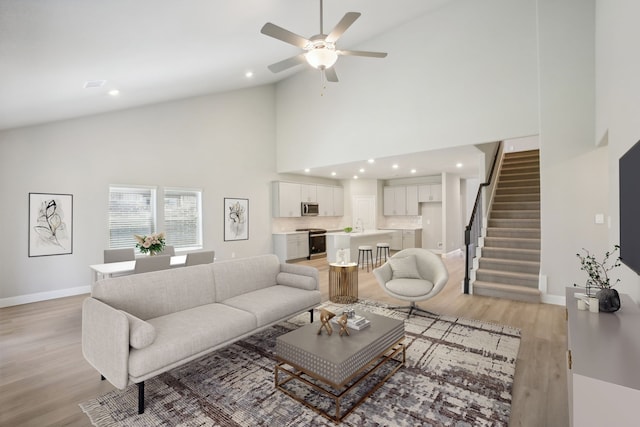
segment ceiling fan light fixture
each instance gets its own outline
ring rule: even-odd
[[[317,69],[326,69],[332,67],[336,62],[338,58],[338,55],[334,49],[330,49],[325,47],[321,47],[319,48],[314,48],[308,51],[305,55],[307,62],[313,67]]]

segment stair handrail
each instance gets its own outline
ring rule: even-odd
[[[500,141],[497,145],[492,164],[487,181],[480,184],[478,190],[473,209],[472,210],[469,222],[465,229],[465,274],[463,286],[463,291],[465,294],[469,294],[470,282],[470,247],[472,243],[472,231],[475,225],[476,229],[478,229],[480,223],[474,221],[479,214],[478,212],[481,207],[481,203],[482,191],[484,187],[490,186],[494,178],[497,163],[503,148],[503,141]],[[473,243],[477,246],[477,242],[478,236],[476,236]]]

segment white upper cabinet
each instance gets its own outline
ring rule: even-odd
[[[317,200],[319,211],[319,216],[334,216],[334,208],[333,191],[333,187],[321,185],[316,186]]]
[[[420,185],[418,189],[418,202],[442,202],[442,184],[426,184],[424,185]]]
[[[419,215],[418,200],[418,186],[399,186],[385,186],[383,189],[383,213],[385,216],[404,215]]]
[[[313,184],[300,184],[301,196],[301,202],[318,202],[317,193],[317,185]]]
[[[333,203],[334,216],[344,216],[344,191],[342,187],[333,187]]]
[[[406,186],[406,215],[419,215],[418,189],[417,185]]]
[[[301,217],[301,185],[297,183],[285,182],[273,182],[272,188],[273,194],[273,217]]]
[[[301,217],[301,202],[314,202],[318,203],[319,211],[319,216],[344,216],[344,191],[342,187],[335,187],[328,185],[305,184],[280,181],[272,182],[273,204],[273,217]]]

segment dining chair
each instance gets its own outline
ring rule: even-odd
[[[164,255],[175,256],[175,247],[172,245],[165,245],[164,249],[160,252],[157,253],[157,255]]]
[[[105,265],[107,263],[127,261],[131,261],[135,260],[135,254],[133,248],[125,248],[121,249],[105,249],[103,257]]]
[[[188,253],[186,259],[185,266],[190,266],[194,265],[203,264],[213,263],[214,259],[215,251],[211,250],[209,251],[203,251]]]
[[[140,257],[136,260],[134,270],[134,274],[142,273],[160,270],[169,269],[170,265],[171,256],[167,255],[157,255],[153,256]]]

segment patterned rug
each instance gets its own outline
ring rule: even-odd
[[[359,407],[344,419],[341,426],[507,426],[509,421],[513,379],[521,332],[515,328],[470,320],[441,316],[416,315],[405,321],[406,364]],[[274,349],[276,337],[307,323],[310,316],[306,313],[204,357],[145,382],[146,404],[145,414],[137,415],[137,387],[133,384],[125,390],[115,390],[97,398],[84,402],[79,405],[95,426],[298,426],[302,425],[331,426],[335,424],[274,388]],[[369,301],[359,301],[354,308],[400,319],[406,318],[406,314],[391,310],[382,304]],[[323,307],[338,313],[345,306],[329,303]]]

